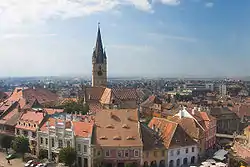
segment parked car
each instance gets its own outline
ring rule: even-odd
[[[14,153],[12,154],[10,154],[6,156],[6,159],[9,160],[16,158],[16,154]]]
[[[38,162],[34,162],[29,166],[32,167],[36,167],[39,163]]]
[[[29,160],[24,166],[25,167],[29,167],[33,162],[33,160]]]

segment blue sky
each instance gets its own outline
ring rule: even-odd
[[[183,76],[211,77],[218,76],[249,76],[250,45],[250,0],[154,0],[150,1],[142,0],[24,0],[28,3],[22,3],[18,0],[1,0],[0,5],[0,53],[1,57],[0,76],[23,76],[70,75],[91,76],[91,57],[96,38],[97,25],[100,21],[103,42],[107,52],[109,76],[144,76],[155,77],[162,76],[166,77]]]

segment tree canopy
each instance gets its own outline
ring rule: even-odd
[[[61,105],[56,107],[57,108],[65,109],[63,110],[68,113],[73,113],[77,112],[79,115],[80,113],[84,115],[85,114],[89,111],[89,107],[88,105],[83,103],[84,102],[79,101],[75,102],[77,101],[69,100],[71,101],[67,101]]]
[[[62,148],[59,153],[59,161],[65,163],[65,165],[68,165],[70,167],[73,165],[76,159],[76,152],[74,148],[70,147],[64,147],[66,148]]]
[[[6,152],[8,152],[8,150],[11,146],[11,145],[13,138],[14,137],[7,136],[3,136],[2,140],[1,141],[1,146],[6,149]]]
[[[29,142],[28,138],[27,138],[23,136],[19,136],[15,138],[12,143],[12,148],[18,153],[20,153],[24,156],[25,153],[29,152]]]

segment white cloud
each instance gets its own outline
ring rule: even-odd
[[[147,0],[0,0],[0,26],[21,23],[39,22],[44,21],[50,19],[58,18],[65,19],[75,17],[79,17],[88,15],[93,13],[100,12],[108,11],[112,9],[116,10],[120,6],[128,5],[133,6],[138,9],[143,11],[152,12],[152,4]],[[178,5],[180,2],[180,0],[154,0],[161,4],[171,5]]]
[[[210,2],[208,2],[204,5],[209,8],[210,8],[214,6],[214,3]]]
[[[10,39],[25,38],[37,38],[50,37],[58,35],[56,34],[5,34],[2,36],[0,36],[0,38],[5,39]]]
[[[196,38],[181,36],[170,35],[157,33],[148,33],[148,36],[155,39],[161,39],[163,40],[168,39],[181,41],[188,42],[197,42],[197,39]]]
[[[180,0],[152,0],[155,2],[161,2],[163,4],[175,6],[180,4]]]

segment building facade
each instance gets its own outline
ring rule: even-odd
[[[148,125],[149,127],[159,134],[163,141],[163,143],[166,149],[167,149],[167,153],[165,159],[165,165],[169,167],[178,167],[178,166],[194,164],[196,163],[198,159],[198,155],[199,151],[197,142],[193,139],[192,139],[188,133],[186,133],[182,126],[181,126],[177,123],[167,120],[168,119],[158,118],[154,117],[150,122]]]
[[[143,146],[140,133],[140,124],[138,118],[138,111],[135,109],[122,109],[116,110],[103,110],[100,112],[96,113],[95,122],[96,129],[95,130],[95,136],[93,145],[96,147],[102,156],[100,163],[105,166],[110,167],[123,167],[129,164],[134,164],[139,167],[142,164]]]
[[[17,123],[17,124],[15,127],[15,135],[18,136],[20,135],[28,138],[29,140],[31,153],[35,155],[37,155],[37,131],[40,126],[41,126],[42,122],[46,116],[47,115],[43,112],[39,112],[31,110],[27,110],[29,111],[24,111],[23,115],[21,117]]]

